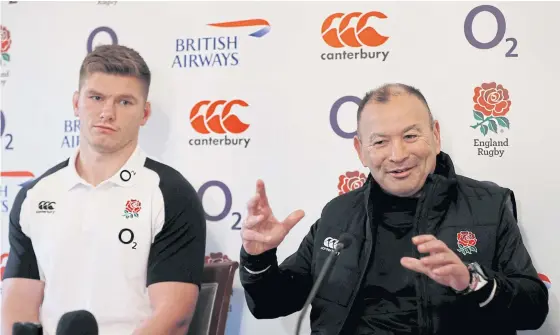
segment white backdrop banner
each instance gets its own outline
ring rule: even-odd
[[[116,43],[134,48],[145,58],[154,76],[150,97],[154,114],[141,133],[141,145],[149,155],[179,170],[199,191],[208,219],[207,261],[238,260],[241,243],[239,232],[248,199],[254,194],[256,178],[263,178],[276,216],[284,217],[297,208],[306,210],[306,217],[293,229],[279,249],[280,261],[294,252],[325,204],[335,196],[361,185],[366,174],[352,146],[358,102],[365,92],[386,82],[401,82],[418,87],[425,95],[442,128],[443,150],[452,156],[459,174],[509,187],[516,193],[522,234],[541,277],[550,289],[550,314],[544,326],[531,334],[554,335],[560,334],[560,310],[556,285],[560,280],[560,247],[556,238],[560,235],[556,207],[560,177],[556,169],[560,162],[555,138],[560,117],[555,102],[560,84],[559,44],[558,40],[560,3],[500,2],[496,3],[440,2],[136,2],[1,2],[1,106],[2,170],[0,192],[2,217],[1,260],[4,267],[8,256],[8,213],[21,184],[43,173],[48,168],[67,157],[78,144],[79,122],[72,116],[71,97],[77,87],[79,67],[87,52],[98,45]],[[227,329],[228,335],[292,335],[297,315],[271,320],[256,320],[247,309],[240,282],[236,276]],[[496,102],[488,96],[500,96]]]

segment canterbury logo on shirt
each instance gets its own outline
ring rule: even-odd
[[[37,209],[38,207],[37,213],[54,213],[55,207],[56,202],[52,201],[39,201]]]

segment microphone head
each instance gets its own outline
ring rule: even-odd
[[[88,311],[84,310],[80,310],[76,311],[68,312],[63,315],[59,321],[57,326],[56,335],[99,335],[98,325],[96,320],[92,313]]]
[[[17,322],[13,324],[12,330],[12,334],[15,335],[42,335],[43,333],[42,325],[29,322]]]
[[[346,233],[343,233],[338,239],[339,242],[337,246],[339,245],[343,245],[339,248],[341,249],[344,249],[348,247],[352,244],[353,238],[350,234]]]

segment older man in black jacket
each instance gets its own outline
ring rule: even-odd
[[[313,224],[296,252],[279,265],[276,258],[276,249],[291,229],[305,214],[299,209],[282,221],[275,218],[268,202],[262,180],[257,182],[257,193],[248,203],[248,215],[242,227],[241,278],[250,311],[257,318],[275,318],[288,315],[301,309],[322,266],[342,233],[351,234],[353,243],[337,256],[336,265],[322,285],[312,303],[311,320],[312,334],[345,334],[354,335],[377,334],[430,334],[453,335],[470,334],[503,335],[516,334],[516,330],[538,329],[543,323],[549,311],[547,288],[538,277],[517,225],[516,202],[512,191],[492,183],[477,181],[455,173],[451,158],[440,150],[440,130],[423,95],[415,88],[401,84],[389,84],[368,93],[358,108],[358,133],[353,142],[362,163],[369,168],[370,174],[364,186],[331,200],[324,208],[320,218]]]

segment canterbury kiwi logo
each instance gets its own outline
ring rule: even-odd
[[[367,13],[355,12],[346,14],[342,13],[335,13],[326,18],[323,23],[321,30],[323,40],[330,46],[335,48],[350,47],[374,47],[379,46],[386,42],[389,37],[379,34],[375,28],[367,25],[369,18],[374,17],[386,20],[387,16],[380,12],[372,11]],[[356,27],[350,26],[351,19],[357,19]],[[335,19],[339,19],[338,24],[334,24]]]
[[[233,134],[238,134],[242,133],[248,129],[249,125],[241,121],[238,116],[232,113],[233,106],[242,107],[246,107],[250,106],[243,100],[236,99],[231,101],[219,100],[213,102],[209,100],[203,100],[194,105],[190,114],[190,122],[194,130],[201,134],[211,134],[209,133],[222,134],[230,133]]]

